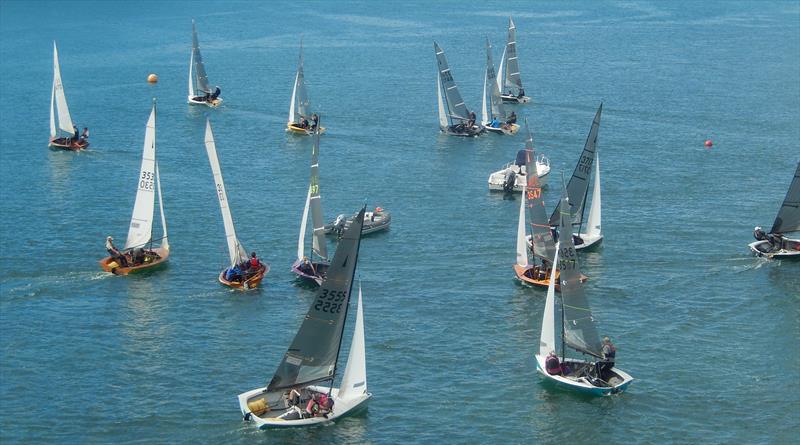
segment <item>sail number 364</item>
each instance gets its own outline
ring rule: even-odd
[[[328,313],[340,313],[342,308],[343,302],[346,299],[347,295],[346,291],[332,291],[328,289],[321,289],[321,294],[318,298],[314,306],[314,309],[320,311]]]

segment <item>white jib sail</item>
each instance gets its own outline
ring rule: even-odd
[[[442,88],[440,75],[437,72],[437,93],[438,105],[439,121],[441,129],[446,129],[449,124],[448,118],[445,109],[442,96]]]
[[[160,180],[160,175],[158,165],[156,161],[155,165],[156,181],[157,190],[159,199],[159,206],[162,225],[163,231],[163,235],[161,243],[161,247],[169,251],[169,246],[166,220],[163,203],[163,196],[161,191]]]
[[[300,227],[300,231],[298,241],[297,259],[301,260],[305,257],[304,250],[304,242],[306,230],[309,208],[310,204],[311,192],[311,186],[309,186],[307,197],[305,203],[303,214]]]
[[[137,193],[127,239],[124,249],[142,247],[151,240],[155,198],[156,179],[155,168],[155,122],[156,110],[154,105],[147,123],[143,149],[142,163],[140,173],[137,179]]]
[[[338,395],[339,399],[345,399],[357,397],[367,392],[367,382],[365,352],[365,343],[361,285],[359,282],[359,291],[355,327],[347,362],[341,383]]]
[[[247,258],[246,251],[239,241],[236,235],[234,224],[228,202],[227,196],[215,146],[215,142],[210,124],[210,120],[207,119],[207,123],[205,135],[205,146],[212,171],[223,220],[229,254],[230,263],[231,267]]]
[[[526,217],[525,213],[526,207],[526,186],[523,186],[519,214],[516,248],[516,261],[518,265],[524,267],[528,266],[528,256],[527,251],[528,247],[526,235]]]
[[[543,316],[541,329],[539,355],[544,358],[552,351],[556,351],[555,330],[555,288],[557,267],[554,266],[551,273]],[[558,252],[560,247],[560,243],[556,243],[556,252],[552,263],[556,265],[558,261]]]
[[[594,237],[600,236],[601,232],[601,199],[599,151],[596,151],[595,156],[595,173],[592,200],[587,222],[587,235]]]
[[[55,99],[55,105],[57,110],[58,122],[58,128],[70,134],[74,134],[74,125],[71,119],[60,74],[60,69],[56,44],[54,41],[54,68],[53,91]],[[51,128],[51,133],[54,133],[53,128]]]
[[[485,69],[485,71],[482,100],[481,117],[481,124],[485,126],[489,124],[489,115],[487,107],[487,100],[487,87],[488,77]]]
[[[189,69],[188,80],[188,98],[195,98],[194,86],[193,71],[194,57],[194,51],[192,50],[190,57]]]
[[[496,83],[497,81],[498,88],[502,95],[504,86],[506,54],[506,48],[504,47],[499,66],[497,74]]]
[[[56,135],[55,112],[54,108],[55,104],[55,80],[54,80],[51,91],[50,119],[50,133],[51,139],[55,139]]]
[[[296,74],[296,78],[294,84],[291,100],[288,118],[288,123],[293,123],[295,115],[295,107],[297,90],[299,79],[299,70]]]

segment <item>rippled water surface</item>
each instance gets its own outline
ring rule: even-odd
[[[747,253],[753,225],[770,226],[800,157],[800,6],[795,2],[626,2],[546,3],[366,2],[262,3],[250,2],[44,3],[3,1],[0,5],[1,195],[0,310],[0,442],[13,443],[792,443],[800,432],[800,263],[758,260]],[[480,107],[485,35],[493,41],[498,62],[509,14],[515,18],[523,80],[535,103],[516,110],[531,121],[538,149],[550,158],[553,169],[545,201],[551,209],[557,199],[560,173],[571,173],[599,102],[605,103],[599,139],[602,166],[604,246],[580,257],[600,332],[612,336],[619,349],[618,365],[637,378],[625,395],[591,400],[547,387],[536,374],[533,353],[537,346],[545,293],[516,284],[512,272],[519,200],[487,191],[486,178],[522,148],[523,138],[488,135],[470,141],[437,134],[434,39],[444,48],[468,108]],[[363,281],[369,387],[374,396],[367,411],[325,427],[259,433],[241,421],[236,394],[267,383],[311,302],[313,292],[295,285],[290,271],[307,187],[310,141],[284,132],[301,33],[305,43],[305,72],[311,101],[329,130],[322,138],[320,166],[323,207],[328,219],[366,203],[392,211],[392,229],[363,240],[358,273]],[[145,125],[153,96],[158,99],[158,155],[173,254],[165,270],[121,279],[99,271],[105,235],[124,240],[133,203]],[[230,292],[215,281],[227,258],[223,229],[202,139],[206,116],[211,119],[239,237],[273,266],[261,290],[245,293]],[[63,79],[74,121],[91,128],[91,150],[77,154],[46,149],[53,40],[58,41]],[[225,105],[214,111],[185,105],[192,18],[196,19],[209,78],[221,87]],[[144,82],[151,71],[161,78],[156,86]]]

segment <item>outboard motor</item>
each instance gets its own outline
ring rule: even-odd
[[[516,180],[516,174],[513,170],[509,170],[505,177],[503,186],[503,190],[506,192],[512,192],[514,189],[515,184]]]
[[[343,214],[339,214],[341,215],[338,215],[335,221],[333,227],[334,225],[333,229],[336,234],[340,236],[342,235],[346,224],[347,219],[345,215]]]

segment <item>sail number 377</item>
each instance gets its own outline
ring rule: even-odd
[[[346,299],[347,295],[346,291],[332,291],[328,289],[321,289],[321,293],[318,298],[314,306],[315,310],[333,314],[336,313],[336,314],[340,313],[344,302]]]

